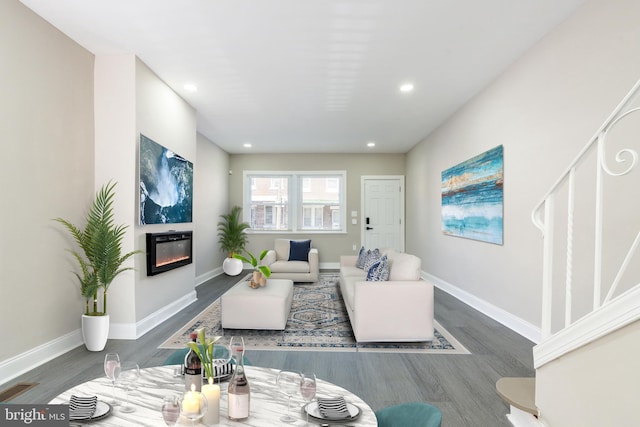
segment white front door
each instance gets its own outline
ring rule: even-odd
[[[362,176],[362,239],[364,247],[368,249],[379,248],[392,248],[398,251],[404,251],[404,176]]]

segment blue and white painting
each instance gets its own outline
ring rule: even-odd
[[[442,172],[441,183],[442,211],[442,229],[444,234],[453,236],[462,237],[497,244],[503,245],[503,146],[501,145],[446,170]]]
[[[141,134],[140,139],[140,224],[177,223],[192,222],[193,178],[193,164],[177,154]]]

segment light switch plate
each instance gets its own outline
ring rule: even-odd
[[[358,214],[357,211],[351,211],[351,217],[356,218]]]

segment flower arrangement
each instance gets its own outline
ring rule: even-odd
[[[201,347],[195,342],[190,342],[186,345],[191,348],[199,357],[204,368],[206,377],[211,379],[214,378],[214,343],[222,337],[220,335],[209,339],[206,338],[206,332],[204,328],[197,329],[197,332]]]

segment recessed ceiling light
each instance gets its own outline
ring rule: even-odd
[[[367,147],[371,147],[369,148],[375,147],[376,143],[375,145],[375,142],[371,141],[367,143]]]
[[[251,148],[252,146],[252,144],[250,143],[245,143],[244,142],[243,147],[247,148]]]
[[[407,93],[408,92],[412,92],[414,89],[414,85],[411,83],[405,83],[400,86],[400,91],[403,92]]]
[[[197,86],[189,83],[184,85],[184,89],[191,92],[196,92],[197,90]]]

